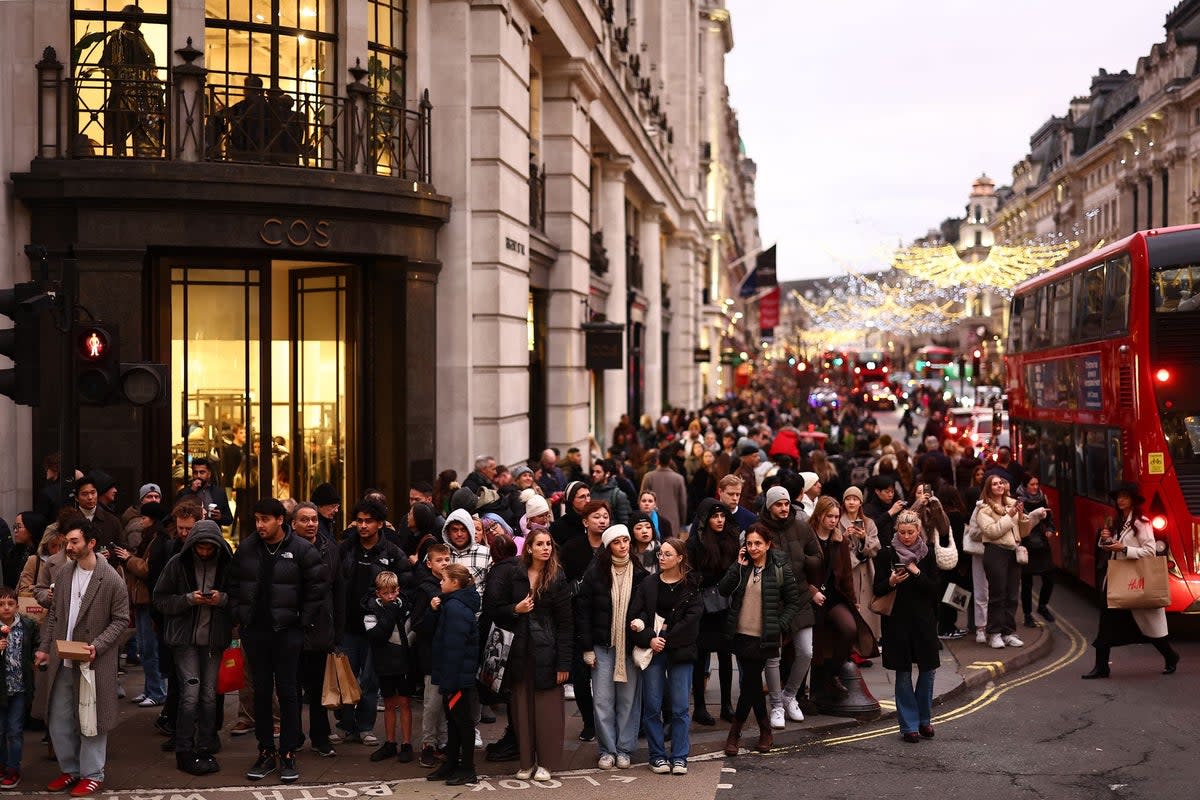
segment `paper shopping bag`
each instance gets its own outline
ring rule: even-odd
[[[329,709],[336,709],[341,707],[341,695],[337,680],[335,654],[331,653],[327,655],[324,673],[322,691],[322,706]]]
[[[216,693],[221,695],[238,691],[244,688],[246,680],[244,654],[239,643],[236,639],[222,654],[218,671]]]
[[[347,656],[341,653],[333,653],[333,658],[342,705],[356,705],[361,699],[361,689]]]
[[[1149,609],[1166,607],[1170,600],[1166,557],[1156,556],[1147,558],[1113,559],[1108,562],[1107,583],[1107,604],[1109,608],[1126,609]]]

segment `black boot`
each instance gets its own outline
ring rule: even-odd
[[[195,753],[188,751],[177,751],[175,752],[177,769],[188,774],[198,776],[207,773],[199,766]]]
[[[1166,636],[1153,640],[1152,643],[1158,651],[1164,658],[1164,667],[1162,674],[1167,675],[1174,674],[1181,656],[1173,648]]]
[[[1106,678],[1110,678],[1109,661],[1110,648],[1097,646],[1096,649],[1096,659],[1094,668],[1088,673],[1085,674],[1081,677],[1086,680]]]

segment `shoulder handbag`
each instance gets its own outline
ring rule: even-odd
[[[973,512],[964,533],[963,540],[963,552],[972,555],[983,555],[984,551],[984,546],[982,540],[982,535],[979,529],[977,521],[978,507]]]
[[[655,654],[653,650],[649,647],[634,646],[632,649],[632,658],[636,666],[643,671],[648,668]],[[656,614],[653,621],[653,632],[657,635],[661,630],[665,622],[662,616]]]
[[[713,585],[704,589],[701,596],[704,613],[707,614],[718,613],[729,609],[730,605],[730,598],[719,593],[717,585]]]
[[[1029,562],[1029,552],[1027,547],[1023,545],[1018,545],[1015,549],[1015,558],[1018,565],[1027,565]]]
[[[479,670],[478,677],[480,683],[491,688],[495,692],[499,692],[502,686],[514,638],[513,632],[506,630],[493,623],[485,643],[482,662]]]
[[[935,559],[938,569],[947,571],[955,569],[958,563],[958,551],[952,535],[948,537],[949,539],[949,545],[945,547],[941,546],[940,541],[940,536],[935,531],[934,540]]]
[[[875,597],[870,601],[868,606],[871,611],[882,616],[890,616],[893,612],[897,591],[894,589],[884,595]]]

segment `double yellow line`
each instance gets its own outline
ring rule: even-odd
[[[1058,620],[1059,629],[1067,634],[1069,643],[1068,651],[1054,661],[1028,674],[1000,684],[990,683],[981,694],[964,704],[933,717],[933,723],[947,723],[975,713],[992,704],[1010,691],[1046,677],[1070,665],[1081,658],[1088,648],[1088,642],[1081,632],[1061,615]],[[899,724],[884,728],[844,736],[821,739],[817,743],[828,747],[855,743],[899,733]]]

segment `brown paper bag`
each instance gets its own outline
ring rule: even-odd
[[[322,692],[322,706],[329,709],[336,709],[342,706],[341,695],[337,679],[335,659],[335,654],[331,653],[327,655],[324,674]]]
[[[1115,559],[1108,561],[1107,582],[1107,604],[1109,608],[1130,609],[1150,609],[1166,607],[1170,601],[1168,582],[1167,558],[1160,556],[1145,558]]]
[[[342,705],[356,705],[361,699],[361,690],[347,656],[341,653],[334,653],[333,658]]]

